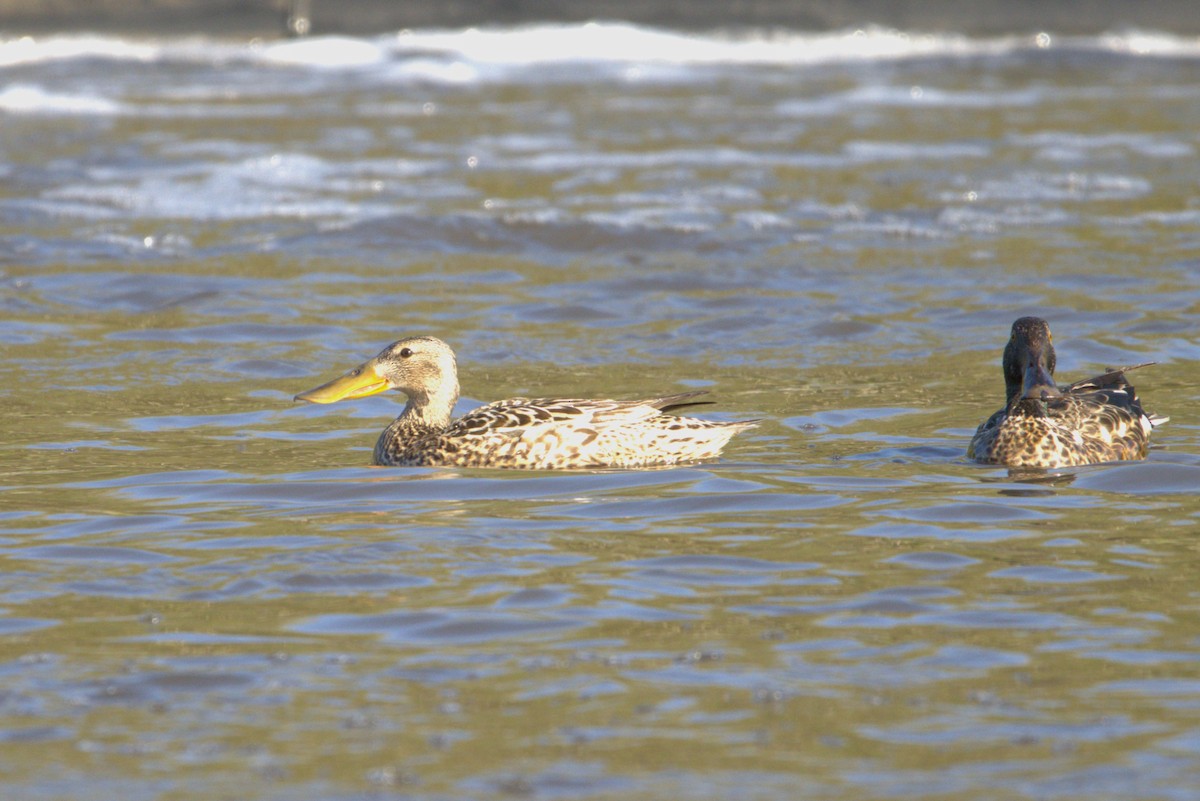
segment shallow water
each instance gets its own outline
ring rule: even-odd
[[[0,466],[0,768],[7,798],[701,798],[1200,798],[1200,625],[1197,620],[1200,339],[1200,222],[1195,161],[1200,142],[1200,45],[1150,33],[1088,39],[927,37],[886,32],[691,36],[605,25],[265,43],[65,37],[0,42],[0,372],[7,414]],[[412,332],[440,335],[459,351],[466,407],[515,394],[616,395],[711,389],[716,419],[767,418],[715,463],[666,470],[545,473],[367,468],[375,436],[397,407],[387,397],[331,406],[296,406],[290,399]],[[1012,319],[1032,312],[1052,322],[1062,378],[1153,359],[1136,380],[1148,407],[1169,417],[1147,462],[1020,475],[964,462],[969,434],[1000,402],[999,356]]]

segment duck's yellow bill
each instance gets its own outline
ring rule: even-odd
[[[294,396],[294,400],[318,403],[331,403],[343,400],[363,398],[380,393],[389,388],[387,382],[379,377],[369,362],[329,382]]]

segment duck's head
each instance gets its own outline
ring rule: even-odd
[[[1025,400],[1044,400],[1060,397],[1061,393],[1052,377],[1057,363],[1048,322],[1038,317],[1022,317],[1014,322],[1009,340],[1004,350],[1003,364],[1006,386],[1006,393],[1010,406]]]
[[[296,395],[294,399],[318,403],[331,403],[343,400],[367,397],[391,389],[398,389],[409,397],[410,405],[423,406],[432,399],[443,401],[450,396],[449,405],[453,407],[458,395],[457,367],[454,352],[446,343],[434,337],[419,336],[399,340],[384,348],[378,355],[343,375],[317,387]]]

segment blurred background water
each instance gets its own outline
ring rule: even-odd
[[[691,32],[607,23],[515,26],[294,40],[63,34],[0,40],[0,385],[6,410],[0,464],[0,764],[6,799],[662,798],[1200,799],[1199,435],[1200,323],[1200,40],[1161,32],[986,37],[887,30]],[[711,389],[713,418],[767,417],[716,463],[667,470],[546,474],[368,468],[374,437],[399,407],[387,397],[327,407],[293,405],[291,396],[354,365],[397,337],[433,333],[457,348],[467,406],[516,394],[606,396]],[[1149,409],[1169,416],[1147,461],[1020,476],[964,461],[972,429],[1002,403],[1001,350],[1014,317],[1044,315],[1055,329],[1061,378],[1153,359],[1136,380]]]

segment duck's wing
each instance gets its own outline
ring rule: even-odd
[[[635,423],[659,416],[665,411],[701,403],[691,399],[707,393],[702,390],[638,400],[584,399],[560,398],[516,398],[499,401],[474,409],[456,420],[445,433],[450,436],[520,436],[535,427],[556,424],[582,428],[597,426],[617,426]]]
[[[1155,361],[1115,369],[1111,369],[1100,375],[1073,383],[1064,389],[1065,398],[1074,398],[1076,402],[1085,401],[1081,406],[1090,407],[1089,414],[1110,429],[1114,424],[1119,428],[1131,418],[1144,427],[1143,420],[1152,427],[1169,421],[1169,417],[1152,414],[1144,409],[1135,389],[1125,377],[1125,373],[1156,364]]]

